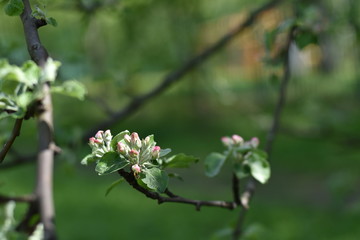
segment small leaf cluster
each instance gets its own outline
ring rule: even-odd
[[[136,132],[131,133],[127,130],[121,132],[113,137],[109,129],[105,131],[98,131],[95,136],[89,139],[89,144],[93,152],[86,157],[80,162],[85,165],[92,162],[96,163],[95,171],[100,175],[112,173],[122,169],[128,172],[132,172],[139,185],[146,189],[162,193],[167,189],[169,176],[164,170],[166,168],[177,168],[188,167],[190,163],[197,162],[197,158],[183,154],[174,155],[170,157],[166,157],[171,151],[171,149],[162,149],[156,145],[153,135],[148,136],[142,140]]]
[[[33,10],[32,15],[34,18],[44,20],[46,23],[51,25],[55,27],[57,26],[57,23],[56,19],[47,16],[46,12],[42,9],[45,9],[45,5],[44,1],[37,0],[35,5],[34,8],[36,10]],[[21,15],[24,9],[24,4],[22,0],[8,0],[4,6],[4,12],[9,16],[17,16]]]
[[[32,116],[34,111],[31,108],[35,106],[43,97],[42,89],[41,86],[45,83],[50,82],[50,83],[55,81],[60,64],[61,63],[50,58],[48,58],[46,63],[43,68],[39,67],[34,61],[26,61],[21,67],[9,64],[7,60],[0,59],[0,119],[7,117],[20,118],[27,118]],[[83,99],[86,92],[85,88],[80,82],[74,81],[65,81],[62,85],[56,86],[52,86],[52,91],[81,99]]]
[[[243,138],[238,135],[234,135],[231,137],[222,137],[222,142],[227,149],[222,153],[214,152],[207,156],[205,160],[205,172],[207,176],[212,177],[218,175],[221,169],[225,162],[231,162],[233,167],[233,171],[236,176],[240,179],[246,177],[251,176],[261,183],[266,183],[270,177],[270,166],[267,160],[267,154],[263,151],[258,148],[259,142],[258,138],[253,138],[249,141],[244,141]]]

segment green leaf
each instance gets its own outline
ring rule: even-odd
[[[31,61],[26,61],[21,68],[25,75],[26,81],[27,86],[34,87],[32,86],[38,84],[40,76],[41,76],[41,70],[40,68],[35,62]]]
[[[251,175],[258,181],[263,184],[267,182],[270,177],[271,172],[270,170],[270,166],[268,162],[264,156],[267,156],[262,153],[263,152],[254,151],[250,153],[250,154],[246,156],[244,163],[250,167]]]
[[[296,43],[299,48],[302,49],[310,44],[316,44],[318,43],[318,39],[316,34],[309,30],[305,30],[296,35],[295,40]]]
[[[175,178],[179,180],[183,181],[183,179],[179,174],[175,173],[170,173],[167,175],[171,178]]]
[[[121,178],[113,182],[107,189],[105,195],[106,196],[118,185],[125,180],[121,177]]]
[[[22,0],[9,0],[7,4],[4,6],[4,10],[7,15],[12,16],[18,16],[22,13],[24,8],[24,4],[23,4]]]
[[[55,19],[51,17],[45,19],[47,23],[48,24],[54,26],[55,28],[58,24],[56,20],[57,19]]]
[[[141,179],[144,184],[150,189],[160,193],[163,193],[166,189],[168,185],[168,175],[163,171],[157,168],[153,168],[149,169],[143,170],[145,177]]]
[[[80,100],[84,100],[85,96],[87,92],[85,86],[81,83],[78,81],[74,80],[70,80],[63,83],[63,84],[59,86],[55,86],[51,87],[51,92],[60,94],[72,97],[74,97]]]
[[[98,158],[94,156],[91,154],[90,154],[86,156],[81,160],[81,164],[84,165],[89,165],[87,164],[91,163],[95,162]]]
[[[220,171],[224,163],[226,158],[227,157],[222,154],[214,152],[207,156],[204,162],[205,166],[205,174],[209,177],[213,177],[217,175]]]
[[[169,148],[165,148],[167,149],[161,149],[160,152],[159,158],[163,157],[170,153],[172,150]]]
[[[113,137],[113,139],[112,139],[110,144],[111,148],[113,151],[117,151],[117,143],[122,140],[123,140],[123,139],[126,134],[130,135],[130,132],[127,130],[121,132],[120,133]]]
[[[101,157],[96,166],[95,171],[100,175],[108,174],[116,171],[123,168],[129,164],[129,162],[124,159],[120,158],[118,154],[115,152],[107,152]]]
[[[166,168],[188,168],[191,163],[196,163],[199,159],[193,156],[189,156],[182,153],[181,153],[164,160],[163,165]]]

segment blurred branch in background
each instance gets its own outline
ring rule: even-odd
[[[36,198],[34,195],[28,195],[13,197],[8,196],[0,195],[0,204],[3,204],[9,202],[9,201],[22,202],[28,203],[33,202],[37,199]]]
[[[279,91],[278,100],[274,112],[272,125],[268,132],[266,141],[265,150],[267,152],[269,162],[271,159],[271,155],[274,141],[280,125],[281,114],[283,110],[285,104],[287,87],[291,77],[290,68],[290,60],[291,56],[290,49],[292,45],[296,34],[297,27],[296,25],[291,28],[289,32],[288,37],[286,44],[283,68],[284,69],[283,76],[280,87]],[[247,183],[245,190],[242,194],[241,199],[241,210],[233,234],[233,239],[236,240],[240,238],[243,232],[243,226],[246,214],[249,208],[249,204],[254,194],[256,186],[256,182],[254,178],[250,178]]]
[[[136,97],[131,101],[122,109],[114,113],[111,118],[105,120],[94,127],[83,135],[83,139],[86,141],[99,129],[107,129],[119,121],[129,116],[152,99],[164,91],[174,83],[181,78],[186,74],[200,65],[224,47],[234,39],[238,35],[253,24],[258,17],[264,12],[274,7],[283,0],[274,0],[265,4],[254,11],[249,15],[245,21],[241,23],[234,29],[229,32],[221,38],[211,46],[207,48],[199,54],[189,60],[183,65],[178,69],[172,72],[165,76],[162,82],[157,86],[149,92],[143,95]]]

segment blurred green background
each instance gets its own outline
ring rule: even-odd
[[[287,102],[282,117],[280,130],[276,138],[271,161],[272,177],[266,185],[258,187],[246,219],[244,239],[298,239],[359,240],[360,204],[360,114],[359,107],[360,93],[359,46],[360,38],[359,3],[349,0],[348,1],[312,1],[308,4],[301,5],[295,1],[288,1],[267,12],[250,28],[198,68],[188,74],[159,96],[149,102],[138,111],[110,128],[113,134],[125,129],[138,132],[141,138],[153,133],[160,147],[172,149],[174,153],[182,152],[203,158],[211,151],[222,151],[220,138],[225,135],[239,134],[247,139],[257,135],[263,147],[271,124],[283,67],[266,64],[265,59],[273,54],[265,48],[266,34],[293,17],[303,8],[318,37],[317,44],[311,44],[302,49],[293,47],[291,66],[293,75],[288,90]],[[247,1],[227,0],[131,0],[113,1],[82,0],[78,1],[48,1],[45,12],[57,20],[58,27],[47,26],[40,29],[41,40],[53,58],[62,62],[58,81],[76,79],[87,85],[88,98],[82,102],[70,98],[54,95],[55,141],[64,151],[56,159],[54,186],[57,230],[61,239],[223,239],[237,219],[238,211],[204,208],[198,213],[192,206],[168,203],[159,206],[123,182],[105,197],[106,188],[119,177],[115,175],[98,177],[92,167],[80,166],[80,160],[91,150],[81,138],[82,134],[108,118],[136,96],[147,92],[159,84],[166,74],[178,68],[188,59],[209,46],[243,20],[251,10],[266,2],[258,0]],[[189,170],[179,170],[185,181],[171,179],[170,188],[176,193],[188,198],[215,200],[231,200],[231,171],[227,167],[217,178],[205,178],[202,160]],[[19,18],[6,16],[2,13],[0,17],[0,57],[19,65],[29,58]],[[21,195],[33,191],[36,171],[33,163],[10,168],[0,168],[0,193],[6,195]],[[24,122],[21,135],[16,141],[14,147],[19,154],[26,155],[36,153],[36,124],[34,120]],[[13,124],[12,120],[1,120],[1,145],[9,135]],[[21,218],[26,206],[18,204],[16,210],[17,221]],[[274,44],[275,49],[283,45],[284,39],[280,35]],[[6,157],[5,162],[16,160],[15,155]],[[71,149],[68,142],[76,143]]]

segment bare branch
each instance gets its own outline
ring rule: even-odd
[[[240,24],[234,29],[225,35],[212,45],[196,56],[192,58],[185,63],[178,69],[166,75],[161,83],[153,89],[147,93],[143,95],[136,97],[125,107],[119,111],[112,115],[112,117],[99,124],[85,134],[83,135],[86,140],[93,135],[93,133],[100,129],[106,129],[108,128],[117,122],[127,117],[133,113],[145,104],[151,99],[162,93],[164,91],[174,83],[181,78],[186,74],[200,65],[204,62],[210,57],[220,50],[225,46],[239,34],[252,25],[257,18],[265,11],[270,9],[282,1],[280,0],[273,0],[262,6],[251,13],[245,21]]]
[[[273,145],[275,137],[278,131],[280,123],[281,114],[285,104],[287,87],[290,80],[290,68],[289,63],[290,59],[290,55],[289,51],[294,38],[297,27],[293,26],[289,32],[288,39],[286,44],[285,53],[286,55],[284,59],[284,74],[281,82],[278,99],[274,113],[272,125],[268,132],[268,135],[266,140],[265,151],[267,152],[269,161],[271,154]],[[249,207],[249,204],[252,198],[255,191],[256,185],[256,180],[252,178],[248,180],[246,188],[241,197],[241,206],[242,210],[240,211],[237,223],[233,233],[233,239],[235,240],[239,239],[243,231],[243,225],[246,213]]]
[[[22,124],[23,120],[23,118],[19,118],[21,119],[16,119],[15,123],[13,127],[12,133],[10,137],[6,143],[5,144],[3,148],[0,153],[0,163],[2,163],[7,154],[15,140],[20,134]]]
[[[132,173],[129,173],[123,170],[119,170],[118,172],[133,188],[142,193],[147,197],[158,201],[159,204],[167,202],[182,203],[187,204],[194,205],[198,211],[200,210],[202,206],[208,206],[215,207],[224,208],[232,210],[236,208],[237,208],[238,205],[234,202],[220,201],[208,201],[194,200],[181,197],[174,194],[169,190],[167,189],[164,193],[170,197],[165,197],[155,192],[152,192],[146,189],[145,189],[138,184],[135,178]]]
[[[40,212],[41,221],[44,226],[44,240],[55,240],[56,238],[54,219],[55,213],[52,192],[52,179],[54,154],[53,145],[53,119],[51,93],[49,84],[45,83],[42,87],[42,90],[44,97],[41,102],[43,110],[38,118],[39,149],[37,162],[38,170],[35,195],[36,193],[36,200],[30,205],[26,219],[31,219],[31,215]],[[37,29],[45,24],[32,16],[32,11],[29,0],[23,0],[24,6],[24,10],[21,15],[28,51],[32,60],[36,62],[39,66],[43,67],[47,61],[48,55],[47,51],[40,41]],[[26,225],[27,223],[23,221],[21,224]]]

